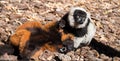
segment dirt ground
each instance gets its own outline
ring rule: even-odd
[[[55,53],[58,55],[58,58],[63,61],[120,61],[120,23],[120,1],[118,0],[0,0],[0,44],[4,44],[3,42],[7,41],[10,35],[14,33],[16,28],[20,25],[27,21],[40,21],[44,23],[42,24],[45,24],[50,20],[60,20],[60,19],[65,13],[69,11],[70,8],[76,6],[85,8],[87,11],[91,13],[92,20],[93,20],[95,24],[97,29],[94,39],[89,46],[87,46],[80,48],[75,51],[72,51],[66,54]],[[0,60],[16,60],[17,57],[13,55],[8,55],[7,53],[0,57]],[[47,53],[51,54],[46,57],[44,54],[40,59],[43,60],[55,61],[55,58],[53,58],[54,53],[50,52]],[[48,20],[48,21],[44,21],[44,20]]]

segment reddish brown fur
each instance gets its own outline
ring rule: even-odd
[[[35,27],[44,29],[43,25],[39,22],[37,21],[30,21],[26,22],[17,28],[16,31],[19,31],[20,29],[33,28]]]
[[[57,51],[57,48],[62,48],[62,44],[58,45],[60,44],[56,44],[56,41],[55,44],[51,44],[47,43],[50,42],[50,43],[58,40],[59,39],[58,35],[60,32],[62,36],[61,37],[62,42],[63,41],[69,39],[67,38],[73,39],[73,36],[70,34],[64,34],[64,32],[60,31],[60,29],[55,26],[57,26],[57,22],[55,21],[53,21],[45,25],[43,25],[40,23],[36,21],[29,21],[31,22],[27,22],[17,28],[15,34],[14,34],[10,37],[10,41],[13,46],[17,46],[19,48],[20,54],[24,54],[24,51],[28,51],[24,49],[27,49],[25,48],[27,43],[31,39],[31,33],[32,35],[31,31],[27,30],[27,28],[38,28],[43,30],[45,32],[41,32],[41,34],[40,35],[36,35],[32,37],[33,40],[38,40],[42,41],[43,40],[47,40],[48,42],[41,46],[39,47],[41,48],[32,55],[30,56],[33,57],[35,59],[36,57],[37,59],[39,55],[43,53],[44,50],[49,50],[53,52]]]
[[[59,45],[52,44],[54,45],[50,45],[49,43],[47,43],[44,45],[31,56],[32,59],[38,60],[39,56],[42,55],[43,52],[45,52],[45,50],[48,50],[52,52],[56,52],[57,51],[57,47],[55,47]]]
[[[61,28],[59,31],[62,35],[61,37],[61,41],[63,41],[63,42],[67,40],[65,39],[71,39],[69,40],[73,41],[74,35],[73,35],[69,33],[66,34],[66,32],[65,34]]]

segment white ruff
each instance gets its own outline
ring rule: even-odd
[[[81,44],[81,43],[87,45],[90,43],[95,34],[96,30],[95,26],[91,21],[88,26],[88,31],[87,29],[88,32],[85,36],[81,37],[75,37],[74,40],[74,47],[77,48],[82,45]]]

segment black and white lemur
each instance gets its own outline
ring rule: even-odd
[[[60,19],[59,24],[63,29],[66,34],[70,34],[74,35],[74,39],[73,40],[74,44],[74,48],[77,48],[82,46],[89,45],[91,41],[95,34],[96,30],[96,28],[94,24],[91,19],[90,15],[85,9],[78,7],[75,7],[71,8],[69,12],[68,12]]]

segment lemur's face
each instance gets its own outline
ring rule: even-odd
[[[72,8],[69,13],[68,16],[68,21],[70,26],[76,28],[81,28],[85,27],[85,26],[87,23],[89,15],[87,14],[89,13],[85,12],[87,11],[82,8]]]
[[[60,50],[61,53],[66,53],[70,51],[74,50],[74,42],[71,40],[65,40],[67,41],[63,41],[64,48],[63,46]]]
[[[79,10],[75,10],[74,14],[73,15],[73,19],[74,17],[75,24],[83,24],[86,18],[86,14],[87,15],[84,11]]]

